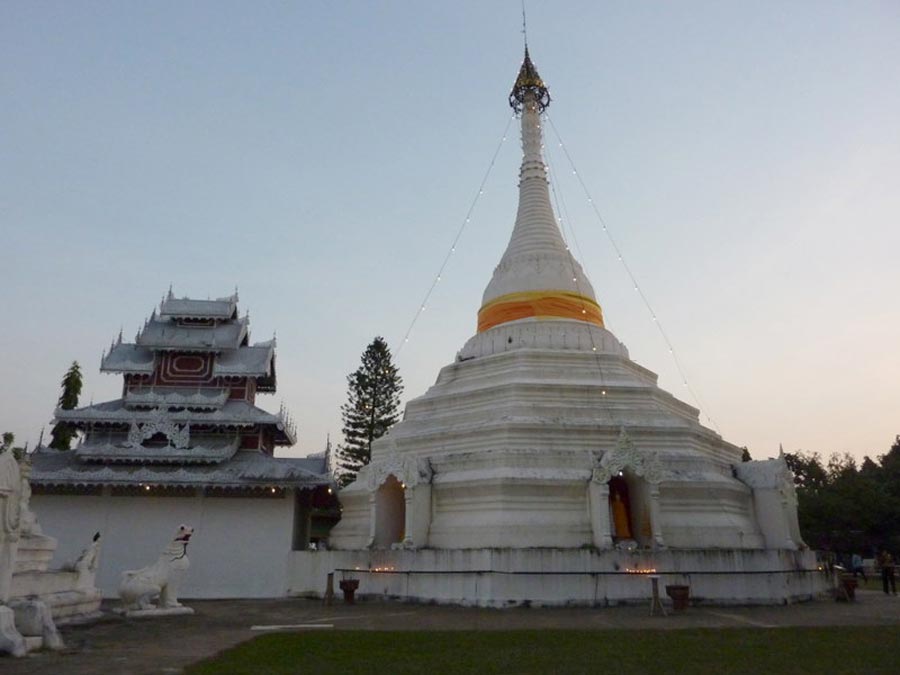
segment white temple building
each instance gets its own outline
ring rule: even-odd
[[[59,557],[73,559],[95,531],[102,533],[105,549],[96,582],[106,598],[117,596],[122,572],[140,568],[166,544],[180,524],[190,524],[196,532],[191,541],[192,570],[180,592],[190,598],[282,597],[288,594],[287,561],[291,549],[305,549],[322,537],[332,522],[332,479],[325,456],[301,458],[275,457],[276,448],[292,446],[296,440],[296,429],[284,407],[275,414],[257,406],[257,395],[276,393],[276,339],[250,344],[249,315],[239,316],[237,294],[213,300],[174,297],[171,288],[131,343],[123,341],[121,332],[101,359],[101,371],[122,375],[122,398],[55,413],[55,421],[68,423],[83,435],[77,447],[65,452],[41,446],[32,454],[34,506],[44,525],[59,536]]]
[[[328,572],[360,580],[359,594],[415,600],[494,606],[517,604],[605,604],[645,599],[651,589],[644,573],[661,574],[662,584],[689,584],[696,603],[778,603],[815,596],[825,583],[799,533],[792,476],[783,459],[742,463],[740,449],[700,423],[698,410],[658,387],[656,374],[629,359],[628,349],[606,328],[594,288],[563,240],[549,198],[547,172],[542,155],[541,115],[551,99],[526,50],[509,102],[521,117],[523,158],[520,171],[518,211],[510,241],[484,292],[477,330],[425,394],[408,403],[403,420],[373,446],[371,463],[339,494],[344,516],[330,534],[329,550],[291,554],[291,587],[296,593],[321,594]]]

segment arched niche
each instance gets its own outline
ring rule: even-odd
[[[651,545],[653,541],[651,522],[651,495],[645,480],[626,469],[619,471],[608,481],[611,534],[614,542],[633,540],[642,546]]]
[[[396,543],[400,543],[404,540],[406,513],[404,485],[391,473],[375,491],[375,533],[373,544],[374,548],[389,548]]]
[[[608,481],[611,534],[614,542],[635,539],[635,527],[628,483],[621,471]]]
[[[663,469],[655,452],[637,449],[623,427],[615,447],[603,453],[592,472],[589,490],[593,540],[598,548],[609,548],[615,543],[632,541],[642,546],[661,547],[665,545],[660,525],[660,494],[659,485],[663,478]]]

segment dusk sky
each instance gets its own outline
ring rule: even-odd
[[[73,359],[81,362],[85,377],[82,404],[118,398],[122,376],[99,374],[100,354],[121,329],[129,341],[171,284],[177,296],[218,297],[239,288],[241,311],[250,308],[252,342],[278,336],[278,394],[257,399],[269,411],[284,401],[299,424],[299,442],[286,455],[321,451],[328,433],[339,442],[347,375],[376,334],[396,352],[465,217],[511,115],[506,99],[522,59],[520,0],[447,2],[42,2],[6,0],[0,4],[0,243],[4,271],[0,302],[0,428],[33,445],[52,417],[61,378]],[[900,10],[899,2],[541,2],[527,2],[530,52],[554,99],[548,112],[592,197],[675,348],[689,381],[724,437],[762,459],[784,449],[877,456],[887,451],[900,430]],[[423,393],[474,331],[482,293],[509,237],[516,212],[519,135],[514,121],[454,255],[396,362],[405,381],[404,401]],[[637,362],[659,374],[661,386],[692,405],[669,351],[608,242],[551,128],[546,130],[546,153],[565,224],[611,328]]]

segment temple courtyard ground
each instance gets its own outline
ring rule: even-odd
[[[7,674],[111,674],[239,672],[420,672],[426,667],[434,675],[445,672],[588,672],[603,668],[605,660],[634,672],[710,672],[861,673],[896,672],[900,658],[900,597],[862,588],[854,604],[823,600],[780,607],[690,607],[685,613],[650,617],[647,607],[554,609],[524,608],[501,610],[371,602],[323,607],[320,601],[297,599],[246,601],[187,601],[196,614],[152,620],[129,620],[113,615],[91,625],[62,628],[66,649],[59,653],[39,652],[18,660],[0,656],[0,672]]]

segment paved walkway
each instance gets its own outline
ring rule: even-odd
[[[694,607],[679,615],[649,617],[647,607],[624,607],[593,609],[485,609],[385,603],[364,603],[353,606],[322,607],[321,602],[302,599],[187,602],[197,611],[194,615],[159,619],[129,620],[113,615],[90,626],[72,627],[61,630],[68,648],[60,653],[35,653],[19,660],[0,656],[0,671],[5,675],[45,674],[60,675],[177,673],[188,664],[207,657],[268,630],[395,630],[638,629],[724,628],[900,624],[900,598],[872,590],[860,590],[855,603],[847,604],[826,600],[781,607]]]

